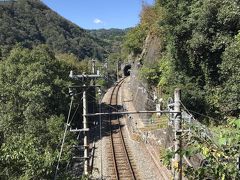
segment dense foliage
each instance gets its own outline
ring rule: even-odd
[[[68,91],[67,87],[70,83],[68,76],[70,69],[78,70],[80,65],[74,68],[73,60],[71,56],[61,56],[60,60],[56,59],[54,53],[49,50],[46,46],[39,46],[31,50],[18,47],[14,48],[9,55],[0,62],[0,117],[0,132],[1,136],[0,147],[0,179],[52,179],[56,165],[60,142],[62,137],[64,124],[69,102]],[[70,135],[66,141],[65,149],[61,164],[67,163],[70,151],[70,144],[74,142]],[[85,66],[81,66],[83,70]]]
[[[219,141],[218,148],[209,142],[205,142],[196,135],[193,142],[186,142],[193,146],[197,151],[202,153],[208,164],[196,170],[192,170],[188,169],[185,175],[191,179],[213,178],[211,179],[235,179],[239,176],[237,168],[237,157],[240,151],[239,136],[240,90],[240,51],[239,47],[240,41],[240,2],[236,0],[174,0],[170,1],[166,0],[156,0],[153,6],[145,5],[141,14],[141,21],[139,25],[128,33],[124,44],[124,48],[133,53],[135,57],[141,57],[140,63],[144,63],[140,69],[140,77],[148,83],[150,87],[159,86],[163,94],[170,96],[176,87],[180,87],[183,93],[183,97],[182,101],[187,107],[198,119],[203,120],[209,124],[220,125],[218,131],[224,128],[225,130],[221,132],[218,138]],[[158,61],[148,59],[148,61],[139,55],[143,52],[151,51],[151,49],[143,49],[146,37],[158,37],[161,47]]]
[[[56,52],[67,53],[72,53],[81,59],[86,58],[94,58],[103,59],[107,54],[104,47],[109,44],[95,37],[92,37],[87,31],[82,29],[70,22],[60,16],[50,9],[39,0],[34,1],[28,0],[19,0],[12,5],[0,5],[0,46],[4,46],[6,50],[7,49],[11,49],[11,47],[17,43],[19,43],[23,46],[29,48],[39,44],[46,44],[50,47]]]
[[[140,26],[138,26],[130,30],[128,34],[127,33],[126,38],[124,42],[124,50],[128,51],[126,52],[128,53],[133,52],[134,55],[141,53],[144,40],[145,40],[146,35],[145,31],[142,30]]]
[[[143,62],[142,70],[143,75],[151,86],[161,86],[165,94],[171,93],[176,86],[180,86],[183,90],[184,94],[184,101],[190,109],[200,111],[210,115],[222,117],[229,114],[238,118],[240,109],[239,98],[240,63],[239,56],[240,5],[238,1],[232,0],[227,0],[223,1],[217,0],[191,1],[181,0],[183,1],[173,1],[157,0],[154,6],[145,6],[141,15],[141,23],[135,28],[128,33],[124,46],[130,52],[141,53],[143,48],[144,40],[148,35],[160,37],[161,53],[159,57],[159,61],[155,63],[154,70],[151,62]]]
[[[151,87],[160,86],[163,94],[171,95],[173,90],[176,86],[183,88],[183,103],[191,110],[214,117],[214,124],[223,124],[215,130],[219,133],[217,146],[198,138],[197,134],[193,135],[190,144],[193,153],[202,153],[208,164],[196,170],[191,168],[186,171],[188,177],[193,179],[206,177],[228,179],[237,178],[236,163],[236,158],[239,154],[239,128],[240,60],[240,2],[236,0],[171,0],[157,0],[153,6],[144,5],[139,25],[133,29],[121,30],[115,29],[86,31],[65,20],[47,7],[38,0],[19,0],[13,4],[0,6],[0,134],[0,179],[52,179],[56,165],[59,146],[69,101],[66,88],[70,83],[68,76],[69,70],[88,72],[88,61],[77,62],[79,59],[96,58],[101,60],[107,57],[106,53],[111,53],[105,65],[106,77],[111,81],[108,74],[115,74],[117,64],[130,54],[137,58],[143,52],[145,37],[159,37],[161,46],[159,59],[150,62],[140,59],[140,75]],[[60,167],[64,166],[69,158],[69,148],[74,139],[68,136]],[[126,32],[128,32],[124,40],[123,54],[120,54],[120,45]]]
[[[101,61],[106,58],[108,54],[112,52],[117,53],[123,36],[127,30],[110,30],[88,31],[82,29],[61,17],[46,6],[39,0],[34,1],[30,0],[18,0],[17,2],[0,5],[0,85],[0,179],[53,179],[58,159],[59,151],[70,100],[67,87],[72,83],[68,77],[70,69],[80,73],[89,72],[89,63],[88,59],[95,58]],[[64,149],[60,163],[60,169],[58,172],[58,177],[63,179],[72,176],[64,169],[71,159],[72,151],[71,147],[76,138],[71,134],[67,134],[67,138],[64,145]],[[80,115],[76,115],[78,119],[77,123],[73,120],[72,125],[80,127]],[[104,39],[99,41],[99,34]],[[101,65],[99,61],[97,65]]]
[[[106,42],[106,50],[111,53],[114,53],[119,52],[120,48],[121,50],[121,45],[123,41],[123,38],[130,29],[131,28],[123,29],[118,29],[113,28],[109,29],[104,29],[92,30],[88,30],[88,31],[92,36],[102,40],[105,42]]]
[[[214,131],[217,137],[217,141],[213,143],[214,142],[207,138],[206,139],[202,139],[195,133],[192,134],[189,144],[188,148],[185,153],[187,156],[191,156],[197,153],[201,153],[205,159],[202,163],[202,166],[196,169],[189,167],[185,168],[185,173],[189,179],[201,179],[205,178],[212,179],[239,179],[240,177],[239,169],[237,168],[240,148],[239,141],[240,143],[240,119],[228,119],[228,124],[217,127],[214,127]]]

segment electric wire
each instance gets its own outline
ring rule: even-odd
[[[191,117],[194,120],[199,124],[194,126],[198,128],[202,128],[208,131],[208,133],[205,132],[207,138],[211,141],[214,146],[215,144],[215,147],[220,148],[218,144],[215,142],[214,143],[214,139],[211,137],[212,135],[212,132],[204,125],[203,125],[198,121],[197,121],[191,113],[192,112],[194,112],[202,116],[214,119],[215,120],[217,120],[213,118],[202,114],[194,111],[188,110],[184,104],[180,101],[180,102],[183,107]],[[208,143],[205,138],[200,138],[202,139],[206,142]],[[211,135],[211,136],[207,135],[210,133]],[[201,126],[203,127],[200,127]]]
[[[191,112],[199,115],[203,117],[206,117],[213,120],[217,121],[218,120],[214,118],[207,115],[202,114],[192,110],[188,110]]]
[[[212,119],[216,121],[218,120],[214,118],[207,115],[205,115],[195,111],[187,109],[186,107],[182,102],[181,100],[180,102],[181,104],[188,113],[191,114],[190,112],[197,114],[203,117],[208,117],[206,118]]]
[[[65,141],[66,134],[68,127],[70,117],[71,113],[72,106],[73,102],[73,98],[72,96],[71,101],[69,111],[67,119],[67,122],[65,126],[65,129],[62,141],[60,152],[58,156],[58,160],[55,172],[54,179],[55,180],[56,180],[58,171],[61,158],[62,152],[63,152],[63,148]]]
[[[70,125],[73,120],[80,105],[78,102],[78,105],[70,121],[69,121],[71,113],[73,103],[73,99],[74,99],[72,95],[71,100],[68,116],[66,125],[61,145],[60,153],[59,154],[58,161],[55,173],[54,180],[57,178],[57,174],[59,167],[60,162],[62,153],[63,151],[63,147],[65,142],[66,134],[68,127],[70,127]],[[74,96],[79,95],[77,94],[81,94],[84,92],[79,92],[81,93],[74,94]],[[83,97],[80,100],[80,102],[83,98]]]
[[[71,123],[79,107],[79,103],[78,105],[70,121],[69,122],[72,106],[73,102],[73,98],[72,97],[70,107],[68,115],[67,122],[66,124],[64,133],[62,141],[61,148],[58,158],[58,161],[55,173],[54,180],[56,180],[57,176],[57,173],[59,169],[60,159],[61,161],[61,155],[63,151],[63,148],[65,140],[67,130]],[[107,104],[104,104],[107,106],[116,110],[118,110],[118,109],[111,105]],[[91,95],[88,95],[91,97],[96,100],[97,100],[97,98]],[[83,92],[75,94],[76,95],[80,94]],[[90,88],[89,86],[86,91]],[[146,90],[145,86],[144,89]],[[82,101],[82,98],[81,99]]]
[[[109,107],[115,110],[119,110],[117,108],[112,105],[108,104],[103,104],[106,105],[108,107]],[[93,99],[97,100],[97,98],[89,94],[87,95],[93,98]]]
[[[191,114],[190,112],[182,102],[181,100],[180,103],[183,107],[188,113],[188,114],[192,115]],[[194,118],[194,117],[193,116],[193,118]]]
[[[69,122],[68,126],[70,126],[70,125],[74,118],[78,109],[80,105],[78,102],[78,105],[70,121]]]
[[[70,125],[77,111],[76,109],[75,112],[72,118],[71,117],[71,122],[69,123]],[[74,94],[73,96],[75,96],[83,93],[84,91],[82,91],[82,92]],[[87,91],[92,87],[88,87],[85,91]],[[78,101],[82,101],[83,97],[80,97],[82,98]],[[78,102],[78,107],[76,108],[79,108],[79,104]],[[86,110],[84,107],[82,108]],[[91,95],[91,97],[92,97],[92,96]]]
[[[78,109],[80,105],[78,102],[78,105],[73,115],[72,116],[71,120],[66,124],[65,131],[67,126],[69,127],[75,116]],[[61,150],[63,147],[63,143],[61,143]],[[59,167],[59,163],[58,161],[57,169],[59,168],[58,165]],[[65,138],[66,135],[64,135],[64,139]],[[60,152],[63,153],[61,151],[63,151],[62,149]],[[72,105],[71,103],[70,108]],[[79,92],[79,94],[80,94],[80,93]],[[75,93],[75,95],[76,95],[76,94]],[[81,99],[82,101],[82,98]],[[64,140],[64,141],[65,141],[66,140]],[[61,155],[60,154],[60,156],[61,156]],[[60,158],[60,157],[59,156],[59,158]],[[59,160],[60,162],[60,159]],[[67,164],[67,166],[68,166],[68,165]]]

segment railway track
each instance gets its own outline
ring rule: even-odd
[[[133,180],[135,179],[139,179],[137,174],[137,170],[133,160],[133,158],[126,142],[126,136],[123,130],[123,126],[119,115],[115,115],[117,116],[108,116],[108,126],[109,144],[108,149],[109,153],[108,162],[108,168],[110,172],[111,176],[111,179],[117,179],[115,180],[125,179],[123,180],[129,179]],[[108,110],[109,112],[118,111],[120,107],[118,103],[118,98],[119,90],[121,86],[124,81],[124,79],[122,79],[113,87],[109,101]]]

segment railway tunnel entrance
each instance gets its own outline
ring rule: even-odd
[[[131,64],[126,64],[123,69],[123,73],[125,77],[128,76],[130,76],[131,68]]]

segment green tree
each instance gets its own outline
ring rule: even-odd
[[[97,51],[97,58],[103,59],[107,55],[106,49],[109,44],[98,38],[92,36],[85,30],[66,20],[50,9],[41,1],[23,0],[19,0],[15,2],[13,6],[9,5],[0,6],[0,29],[1,33],[0,40],[0,45],[4,46],[8,46],[12,47],[18,43],[27,48],[31,48],[40,44],[46,44],[56,52],[65,53],[74,53],[77,57],[82,59],[90,57],[94,57],[94,52]]]
[[[64,118],[66,114],[68,103],[67,86],[70,82],[67,80],[69,72],[69,67],[67,64],[57,60],[52,52],[45,46],[39,46],[32,50],[20,48],[20,47],[13,49],[7,58],[0,62],[0,81],[1,85],[0,90],[0,113],[1,117],[0,122],[1,141],[0,158],[0,177],[7,179],[48,179],[53,177],[58,151],[58,145],[60,141],[63,130]],[[63,164],[67,159],[69,154],[65,152],[62,162]],[[71,141],[68,140],[66,147],[68,150]],[[71,152],[67,150],[66,152]]]
[[[226,49],[224,53],[223,52],[222,63],[218,66],[220,67],[221,79],[223,82],[220,89],[219,99],[220,103],[221,110],[225,112],[230,115],[239,116],[240,110],[240,101],[239,103],[240,95],[240,84],[239,86],[240,78],[240,33],[239,33],[234,40]]]
[[[146,37],[146,33],[144,29],[139,25],[138,26],[130,30],[127,34],[123,45],[125,50],[129,53],[132,52],[136,55],[137,54],[141,53],[142,49],[143,43]]]

